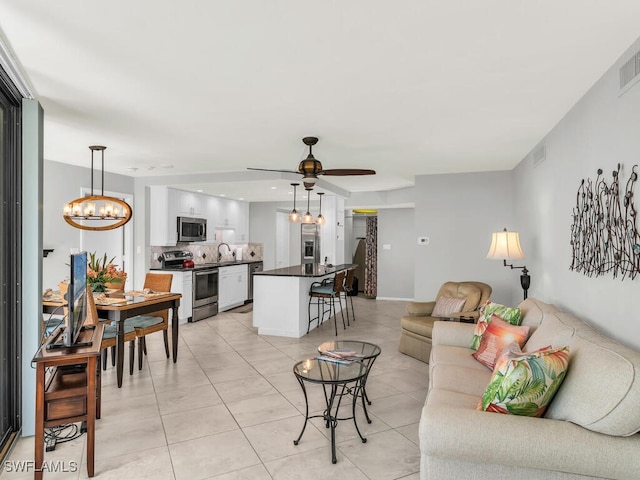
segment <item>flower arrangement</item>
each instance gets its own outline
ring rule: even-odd
[[[105,292],[107,283],[115,283],[120,284],[125,282],[127,274],[116,265],[112,263],[116,257],[107,260],[106,252],[102,258],[96,256],[96,252],[94,252],[89,254],[89,259],[87,271],[87,283],[90,285],[93,292]]]

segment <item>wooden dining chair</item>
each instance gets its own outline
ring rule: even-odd
[[[170,358],[168,335],[168,323],[169,309],[135,317],[125,320],[125,325],[134,328],[136,337],[138,338],[138,367],[142,370],[143,356],[147,354],[146,345],[146,335],[159,331],[163,331],[164,342],[166,357]],[[171,274],[147,273],[145,278],[144,289],[149,289],[154,292],[163,293],[167,293],[171,291],[173,275]]]
[[[101,345],[102,365],[103,370],[106,370],[107,362],[107,353],[110,348],[112,351],[112,365],[115,365],[115,353],[117,325],[100,319],[98,315],[94,297],[89,284],[87,287],[87,316],[85,322],[88,325],[96,325],[99,323],[104,323],[104,331]],[[124,341],[129,343],[129,373],[133,375],[133,366],[135,358],[135,345],[136,335],[134,327],[128,327],[125,323],[124,330],[125,336]]]

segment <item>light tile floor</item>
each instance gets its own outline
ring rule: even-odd
[[[418,424],[428,381],[428,365],[398,352],[400,320],[407,302],[374,300],[359,297],[354,299],[357,318],[345,331],[340,324],[338,338],[363,340],[378,344],[383,351],[373,367],[367,386],[372,405],[368,408],[373,422],[367,425],[360,408],[357,422],[368,442],[361,443],[351,420],[339,422],[336,432],[338,464],[331,464],[329,433],[320,419],[311,420],[298,446],[292,444],[303,425],[305,406],[303,394],[292,372],[294,362],[315,355],[318,344],[335,338],[332,322],[327,322],[301,339],[259,336],[252,326],[252,313],[225,312],[200,322],[181,326],[178,363],[165,359],[161,333],[148,337],[148,356],[141,370],[129,377],[126,365],[123,388],[116,388],[114,368],[109,367],[103,377],[102,419],[97,422],[95,478],[105,479],[250,480],[272,479],[276,480],[341,478],[383,480],[419,478]],[[44,457],[50,467],[71,469],[73,460],[80,467],[74,472],[46,472],[45,479],[86,479],[86,435],[74,441],[59,445]],[[2,469],[2,480],[34,478],[32,473],[8,472],[8,466],[16,468],[16,462],[33,460],[33,436],[20,440]],[[309,389],[311,412],[323,411],[324,401],[319,385]]]

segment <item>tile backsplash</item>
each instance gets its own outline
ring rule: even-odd
[[[174,247],[166,247],[154,246],[150,247],[150,268],[161,268],[161,262],[155,258],[166,251],[181,250],[190,251],[193,255],[193,260],[195,264],[214,263],[218,261],[218,244],[205,245],[201,245],[189,243],[180,243]],[[230,250],[225,247],[221,249],[222,256],[221,261],[231,261],[235,259],[235,255],[239,248],[242,250],[242,260],[248,261],[252,260],[259,261],[263,260],[263,243],[248,243],[244,244],[229,244]]]

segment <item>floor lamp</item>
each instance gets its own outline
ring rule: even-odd
[[[521,286],[524,292],[524,299],[527,299],[527,294],[530,284],[530,277],[526,266],[519,267],[512,264],[508,264],[506,260],[524,259],[524,254],[520,245],[518,232],[513,232],[509,231],[505,228],[502,232],[494,232],[492,235],[492,240],[490,248],[487,254],[487,259],[502,259],[504,267],[508,266],[512,269],[522,269],[522,273],[520,277]]]

